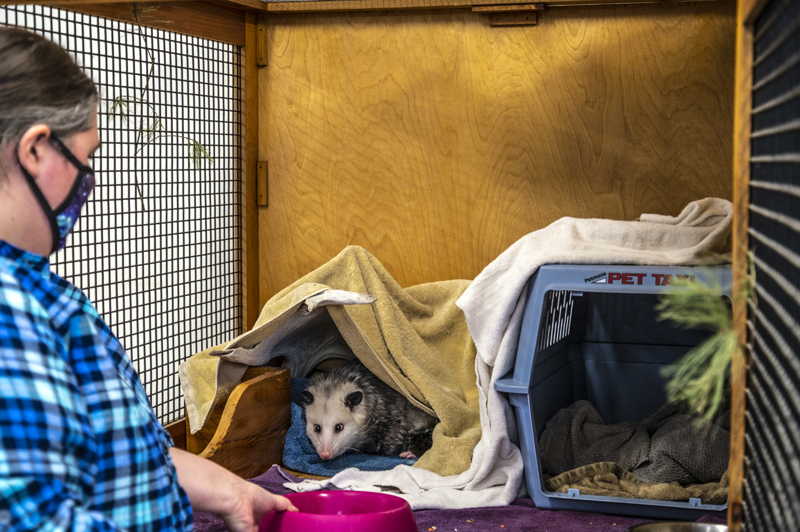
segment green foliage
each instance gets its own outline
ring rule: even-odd
[[[196,169],[199,169],[203,160],[208,161],[212,166],[214,162],[213,158],[205,147],[198,142],[192,139],[188,139],[189,158],[193,163]]]
[[[127,121],[130,114],[130,106],[136,102],[135,98],[119,97],[108,103],[107,108],[107,119],[113,124],[116,117],[120,117],[123,122]]]
[[[156,116],[154,120],[148,124],[142,126],[142,130],[145,135],[146,139],[146,143],[151,143],[157,139],[164,130],[160,117]]]
[[[681,360],[663,369],[661,374],[668,378],[667,389],[669,400],[675,402],[685,401],[693,411],[704,419],[711,420],[717,413],[728,395],[731,362],[734,356],[740,349],[733,326],[731,309],[725,299],[721,297],[722,291],[720,285],[708,285],[701,283],[683,283],[678,289],[661,297],[656,309],[661,320],[669,320],[683,327],[708,331],[712,334],[708,339],[688,352]]]
[[[205,146],[193,139],[184,135],[169,133],[155,107],[145,98],[153,73],[153,56],[146,44],[146,39],[140,25],[145,18],[151,18],[149,14],[159,9],[159,6],[149,6],[145,3],[133,2],[133,14],[140,36],[145,44],[145,49],[150,62],[150,66],[145,85],[140,98],[127,96],[118,97],[107,103],[106,114],[109,121],[112,125],[117,117],[125,123],[137,116],[135,105],[141,108],[139,116],[138,135],[136,142],[137,148],[135,152],[139,153],[145,146],[153,143],[163,137],[172,137],[181,139],[188,144],[188,158],[192,163],[195,169],[200,169],[204,161],[213,166],[214,160]],[[144,210],[144,199],[137,181],[136,186],[142,201]],[[150,22],[168,23],[171,21],[157,20],[147,20]]]
[[[131,117],[133,105],[139,105],[147,107],[154,118],[146,123],[144,118],[140,121],[139,132],[145,139],[141,146],[136,150],[137,154],[145,145],[151,144],[161,137],[173,137],[182,139],[188,144],[188,158],[196,169],[200,169],[204,160],[213,166],[214,160],[207,148],[199,142],[187,136],[169,133],[166,129],[161,118],[147,101],[131,97],[119,97],[107,103],[106,116],[112,124],[119,117],[123,122],[127,122]]]

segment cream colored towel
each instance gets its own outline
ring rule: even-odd
[[[564,218],[519,240],[486,267],[470,285],[456,303],[465,313],[468,326],[477,347],[475,367],[479,397],[481,438],[475,447],[470,468],[461,474],[443,477],[426,470],[400,466],[388,472],[362,472],[352,469],[344,471],[329,480],[287,485],[299,491],[336,487],[342,489],[373,489],[377,486],[398,487],[414,509],[431,508],[461,508],[509,504],[519,493],[522,483],[522,458],[516,442],[516,423],[507,399],[494,389],[494,382],[513,369],[525,301],[524,288],[531,275],[543,264],[630,264],[675,265],[719,264],[728,261],[721,253],[728,237],[732,220],[731,202],[721,199],[709,198],[690,203],[678,217],[644,214],[639,221],[631,222],[596,219]]]

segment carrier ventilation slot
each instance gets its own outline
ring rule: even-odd
[[[573,296],[572,291],[564,290],[547,292],[543,306],[545,314],[542,319],[542,326],[537,343],[536,352],[539,352],[552,346],[569,335],[572,320],[573,308]]]

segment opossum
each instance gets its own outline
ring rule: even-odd
[[[318,373],[312,376],[306,388],[300,395],[306,423],[306,434],[322,460],[329,460],[350,450],[386,456],[399,456],[403,458],[416,458],[432,447],[432,432],[439,420],[412,405],[409,400],[376,377],[357,359],[325,373]]]

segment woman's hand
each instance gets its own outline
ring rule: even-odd
[[[298,511],[287,498],[273,494],[210,461],[173,447],[170,451],[170,455],[176,468],[180,485],[188,495],[193,511],[197,511],[215,513],[220,516],[230,532],[257,532],[262,518],[272,510],[285,511]]]
[[[219,513],[229,532],[257,532],[263,517],[273,510],[282,511],[298,511],[287,498],[273,494],[252,483],[246,481],[245,492],[238,499],[234,507],[227,514]]]

